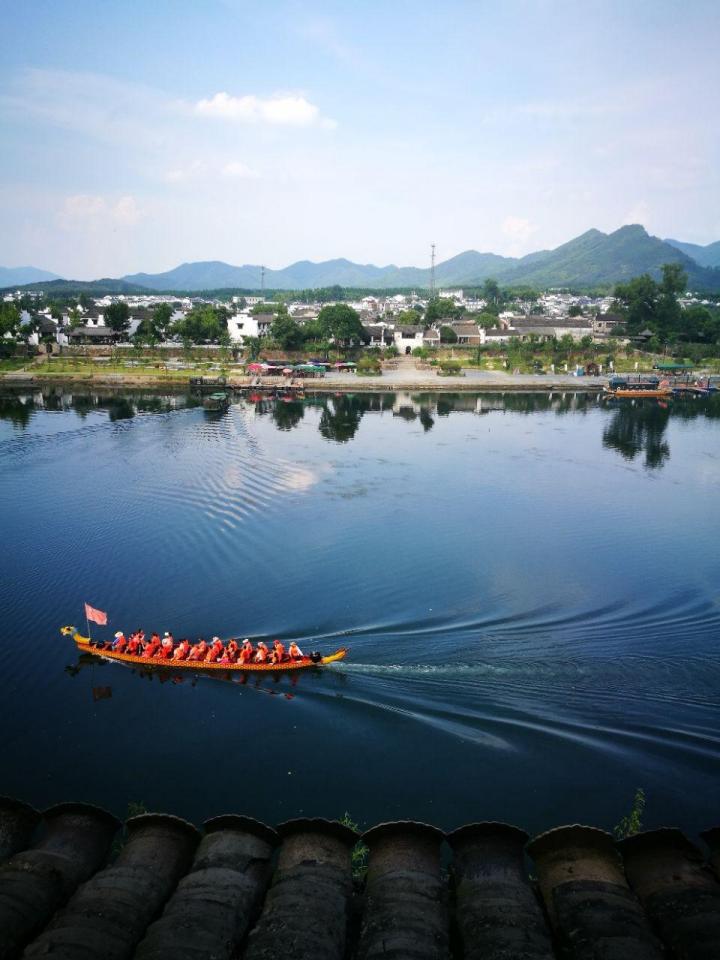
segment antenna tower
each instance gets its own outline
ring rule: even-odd
[[[430,293],[431,299],[435,297],[436,290],[435,277],[435,267],[436,247],[435,243],[431,243],[431,262],[430,285]]]
[[[261,292],[262,298],[264,301],[265,285],[265,267],[263,264],[261,267]]]

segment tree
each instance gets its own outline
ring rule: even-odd
[[[19,336],[21,315],[19,310],[15,304],[10,302],[0,302],[0,340],[8,337],[14,339]]]
[[[297,321],[290,317],[286,310],[277,314],[270,327],[270,336],[285,350],[293,350],[301,348],[304,339],[303,331]]]
[[[153,312],[151,323],[154,336],[161,341],[166,339],[172,322],[173,310],[169,303],[164,302],[157,305]]]
[[[485,312],[482,312],[476,319],[477,324],[485,329],[498,327],[498,318],[493,314]]]
[[[255,336],[246,336],[243,340],[243,344],[244,348],[247,352],[247,360],[252,361],[257,360],[260,355],[262,347],[262,338]]]
[[[614,293],[616,308],[620,310],[625,318],[625,326],[628,334],[633,335],[646,328],[654,330],[656,325],[656,315],[659,292],[657,284],[649,274],[643,274],[624,283],[616,285]]]
[[[414,308],[402,311],[394,317],[394,322],[400,326],[415,326],[421,323],[422,318],[419,313]]]
[[[483,287],[483,297],[488,303],[497,305],[500,298],[500,289],[496,280],[489,278],[485,280]]]
[[[568,311],[568,317],[574,317],[583,316],[583,310],[581,306],[577,304],[572,304]]]
[[[144,345],[151,346],[155,345],[158,340],[158,336],[157,329],[153,321],[147,318],[143,318],[138,325],[133,338],[134,344],[139,347]]]
[[[337,343],[346,343],[353,340],[360,342],[364,340],[366,335],[358,314],[353,308],[343,303],[327,305],[322,308],[318,317],[318,323],[323,335],[328,338],[332,337]]]
[[[659,335],[662,339],[666,339],[670,336],[678,333],[680,325],[681,308],[677,297],[687,289],[687,274],[679,263],[663,264],[662,271],[663,276],[659,286],[659,296],[657,304],[657,315],[656,328]]]
[[[125,333],[129,328],[130,323],[129,316],[129,308],[127,303],[121,301],[110,304],[105,311],[105,322],[108,327],[118,333]]]
[[[227,321],[219,316],[219,311],[212,307],[206,306],[191,310],[188,314],[173,325],[173,333],[179,336],[182,340],[197,344],[206,343],[218,343],[223,334],[227,332]]]
[[[429,301],[425,315],[425,322],[427,326],[438,320],[447,319],[454,319],[458,317],[463,313],[462,308],[458,307],[452,299],[435,297]]]

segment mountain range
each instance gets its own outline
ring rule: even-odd
[[[12,286],[22,286],[34,283],[56,280],[61,278],[56,274],[30,266],[25,266],[13,268],[3,267],[0,266],[0,288],[4,288]]]
[[[504,286],[565,287],[585,288],[611,285],[646,272],[659,278],[663,263],[678,262],[687,271],[690,288],[706,291],[720,291],[720,241],[705,247],[651,236],[641,225],[628,225],[608,234],[592,229],[554,249],[535,252],[518,259],[469,250],[436,265],[435,278],[438,286],[472,286],[492,277]],[[49,274],[30,282],[34,288],[67,292],[69,288],[95,289],[110,293],[179,292],[189,293],[225,289],[256,290],[260,288],[262,268],[258,265],[235,266],[219,261],[185,263],[162,274],[136,273],[119,278],[88,282],[63,281]],[[264,286],[269,290],[298,290],[334,286],[371,289],[426,288],[430,285],[430,268],[364,265],[343,258],[316,263],[304,259],[279,270],[265,269]],[[20,285],[20,280],[7,280],[11,271],[0,267],[0,286]]]

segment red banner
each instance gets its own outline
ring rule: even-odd
[[[86,619],[100,625],[107,625],[107,613],[94,608],[87,603],[85,603],[85,611]]]

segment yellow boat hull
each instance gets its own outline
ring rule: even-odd
[[[155,657],[147,657],[116,652],[92,646],[90,639],[67,627],[62,627],[61,633],[72,636],[78,650],[108,660],[148,667],[159,667],[190,670],[200,672],[280,672],[301,670],[325,665],[342,660],[347,654],[347,648],[340,648],[330,655],[324,656],[318,661],[314,661],[307,657],[294,661],[289,660],[278,664],[267,663],[263,664],[255,663],[225,663],[166,659]]]

